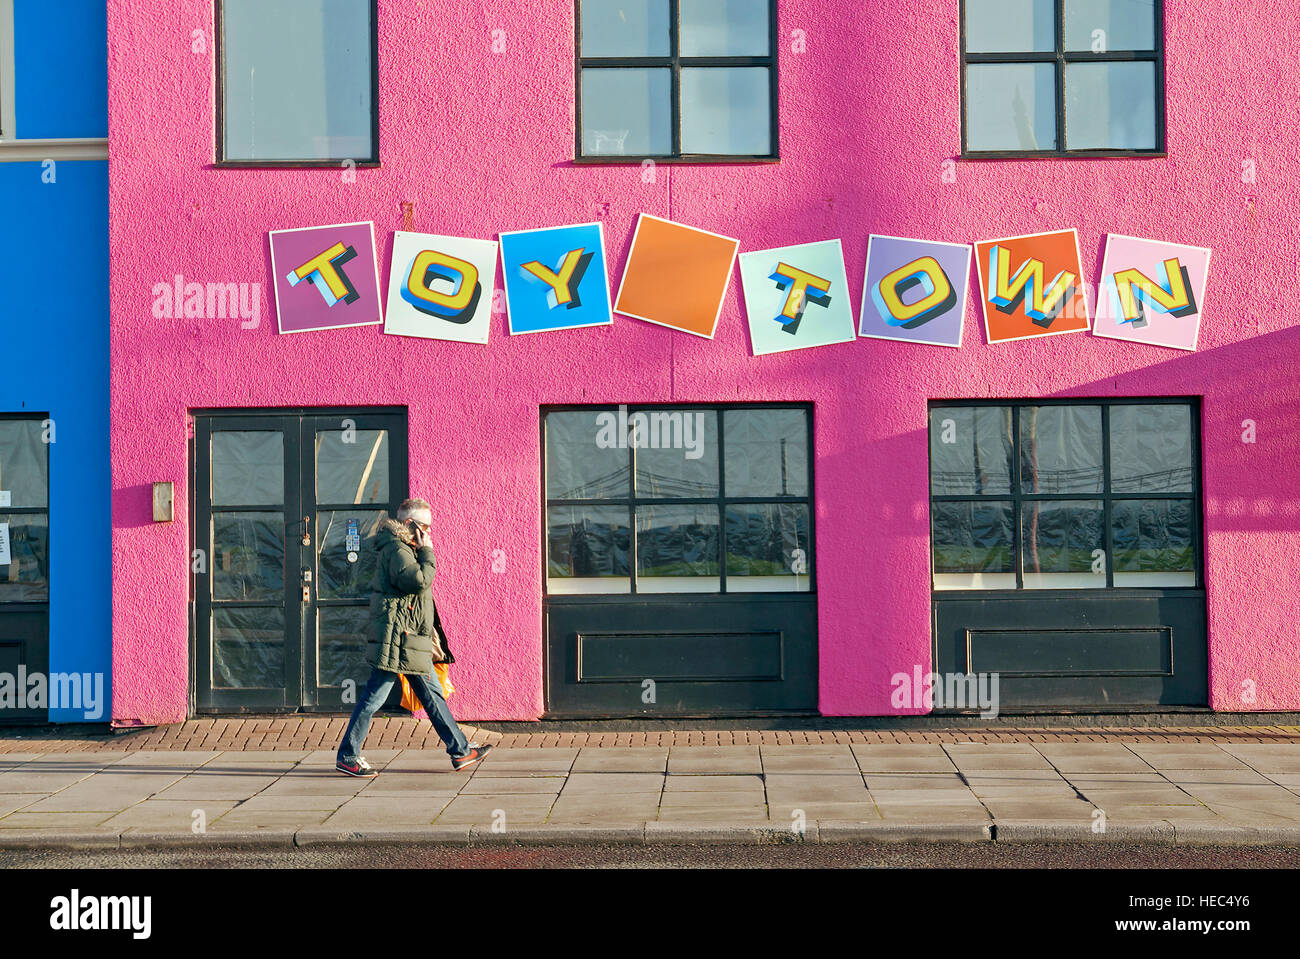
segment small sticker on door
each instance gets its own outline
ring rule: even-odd
[[[11,507],[11,491],[7,490],[0,490],[0,508],[7,508]]]
[[[9,527],[9,523],[0,523],[0,566],[9,565],[12,563],[10,548]]]
[[[345,548],[347,552],[347,559],[350,564],[358,561],[361,542],[358,519],[347,519],[345,539]]]

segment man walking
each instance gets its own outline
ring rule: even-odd
[[[436,563],[428,535],[432,517],[430,504],[421,499],[407,499],[400,505],[396,521],[386,517],[375,534],[376,570],[371,589],[368,651],[373,671],[355,706],[337,755],[336,770],[351,776],[371,778],[378,774],[359,753],[373,716],[385,702],[399,674],[405,674],[446,748],[454,769],[460,770],[480,762],[492,747],[468,742],[451,714],[433,671],[434,662],[453,662],[431,592]]]

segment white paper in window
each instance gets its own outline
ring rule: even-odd
[[[9,523],[0,523],[0,566],[9,565],[12,563],[10,548],[9,527]]]
[[[11,501],[11,491],[7,490],[0,490],[0,508],[10,508],[12,504]]]

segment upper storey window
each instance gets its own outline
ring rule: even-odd
[[[1161,0],[963,0],[963,157],[1029,156],[1106,156],[1164,154],[1164,115],[1163,38]]]
[[[775,0],[579,0],[577,31],[577,158],[609,162],[654,159],[712,161],[769,160],[778,158]]]
[[[218,161],[229,164],[298,166],[378,163],[377,42],[377,0],[222,0],[219,7]]]

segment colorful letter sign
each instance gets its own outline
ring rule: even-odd
[[[547,331],[611,324],[612,320],[602,228],[599,223],[506,233],[500,234],[502,266],[511,334]]]
[[[1099,336],[1186,350],[1196,350],[1202,304],[1207,281],[1211,249],[1109,234],[1104,257],[1094,333]]]
[[[855,337],[841,242],[832,240],[741,254],[739,258],[743,291],[754,355],[760,355],[853,341]]]
[[[1083,288],[1076,230],[1066,230],[976,243],[976,253],[980,276],[986,333],[990,343],[1089,330],[1090,325]]]
[[[372,222],[356,223],[275,231],[269,233],[279,332],[289,333],[378,324],[382,321]]]
[[[714,334],[740,241],[643,214],[639,218],[615,308],[621,314],[711,339]]]
[[[385,316],[385,333],[484,344],[488,343],[498,243],[492,241],[396,232],[394,236],[390,281]]]
[[[859,334],[864,337],[955,347],[961,346],[969,276],[971,249],[969,245],[872,235],[869,239],[865,280]]]

